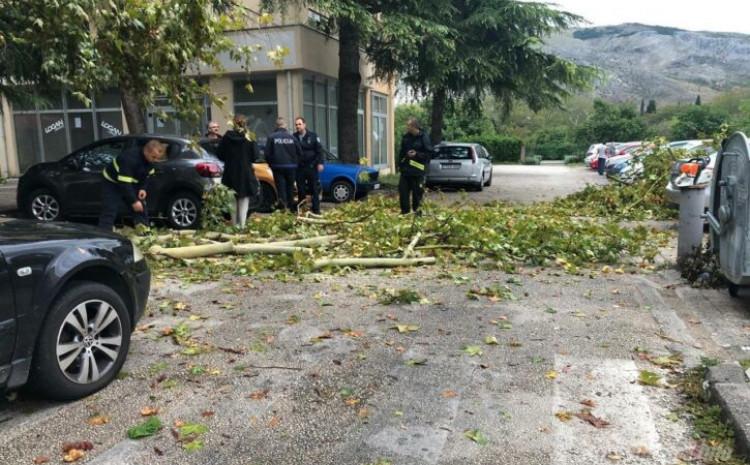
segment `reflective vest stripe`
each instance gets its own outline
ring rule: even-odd
[[[106,169],[102,171],[104,178],[111,182],[115,183],[116,181],[111,178],[109,174],[108,174]]]
[[[117,180],[120,182],[137,184],[138,180],[132,177],[120,175],[118,173]]]
[[[414,160],[410,160],[409,162],[410,166],[411,166],[420,170],[425,170],[425,165]]]

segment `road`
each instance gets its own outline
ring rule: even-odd
[[[731,300],[724,290],[693,290],[669,266],[649,273],[571,276],[554,269],[527,267],[514,274],[457,267],[447,269],[415,269],[395,272],[365,271],[336,276],[312,273],[299,282],[272,275],[192,284],[156,277],[147,316],[134,334],[124,376],[93,397],[61,405],[33,398],[24,393],[4,405],[0,427],[0,464],[27,464],[40,455],[60,464],[64,442],[93,441],[94,449],[87,454],[86,463],[101,465],[152,464],[316,464],[391,465],[538,464],[569,465],[609,463],[608,455],[623,464],[672,464],[695,448],[690,427],[676,389],[638,385],[639,370],[650,370],[668,378],[668,372],[643,359],[635,350],[661,355],[680,352],[689,366],[704,358],[741,359],[750,348],[747,299]],[[496,167],[496,184],[485,194],[528,185],[526,200],[568,191],[572,177],[598,179],[584,170],[543,167]],[[153,437],[135,441],[127,439],[126,430],[142,421],[141,408],[156,407],[165,427]],[[170,431],[179,421],[207,425],[201,450],[188,453]],[[376,296],[386,288],[417,290],[427,301],[418,305],[383,305]],[[191,356],[166,333],[181,324],[190,328],[190,339],[204,349]],[[467,291],[474,287],[507,286],[513,297],[468,299]],[[610,425],[600,428],[569,414],[587,410]],[[94,427],[87,421],[93,416],[107,416],[108,423]]]

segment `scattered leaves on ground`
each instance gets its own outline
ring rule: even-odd
[[[144,422],[129,429],[127,433],[128,438],[133,439],[138,439],[151,436],[155,434],[162,428],[162,423],[160,419],[156,416],[151,416]]]
[[[486,445],[490,441],[486,437],[480,430],[476,429],[471,429],[464,432],[464,436],[476,443],[482,446]]]

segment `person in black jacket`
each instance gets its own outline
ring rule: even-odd
[[[297,166],[299,161],[302,157],[302,150],[299,142],[293,135],[289,133],[286,127],[286,122],[284,118],[279,117],[276,122],[277,130],[268,136],[265,156],[273,174],[281,207],[287,209],[292,212],[296,212],[293,192]]]
[[[299,161],[297,168],[297,183],[298,203],[301,203],[307,195],[311,195],[312,199],[312,212],[316,214],[320,214],[320,193],[319,174],[324,169],[323,160],[323,154],[320,139],[316,133],[307,130],[306,125],[306,120],[302,117],[298,116],[295,120],[295,125],[296,131],[293,136],[299,141],[302,151],[302,156]]]
[[[398,159],[398,165],[400,170],[399,189],[400,208],[402,214],[408,214],[411,210],[418,214],[424,190],[426,171],[430,158],[430,153],[433,149],[429,136],[422,130],[418,121],[412,117],[407,120],[407,131],[402,139]]]
[[[236,207],[232,217],[233,224],[244,228],[246,221],[251,197],[257,197],[259,190],[258,182],[255,177],[252,165],[258,158],[258,152],[257,145],[246,128],[247,120],[243,114],[236,114],[233,121],[233,129],[226,132],[220,142],[216,153],[218,158],[224,162],[224,170],[221,183],[235,191]]]
[[[154,173],[153,163],[161,161],[166,157],[166,145],[156,140],[150,140],[142,147],[133,147],[125,150],[112,161],[103,171],[102,192],[102,209],[99,217],[98,226],[106,230],[112,231],[116,217],[124,210],[132,210],[135,224],[148,226],[148,218],[145,203],[147,193],[145,184],[148,177]]]

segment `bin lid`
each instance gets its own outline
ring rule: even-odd
[[[750,238],[748,231],[750,227],[750,213],[748,201],[748,192],[750,192],[750,148],[745,134],[737,132],[725,140],[716,160],[711,190],[711,213],[720,224],[720,231],[711,233],[714,249],[718,249],[719,261],[722,271],[729,280],[736,284],[750,284],[750,257],[746,257],[746,252],[750,249],[746,243]]]

